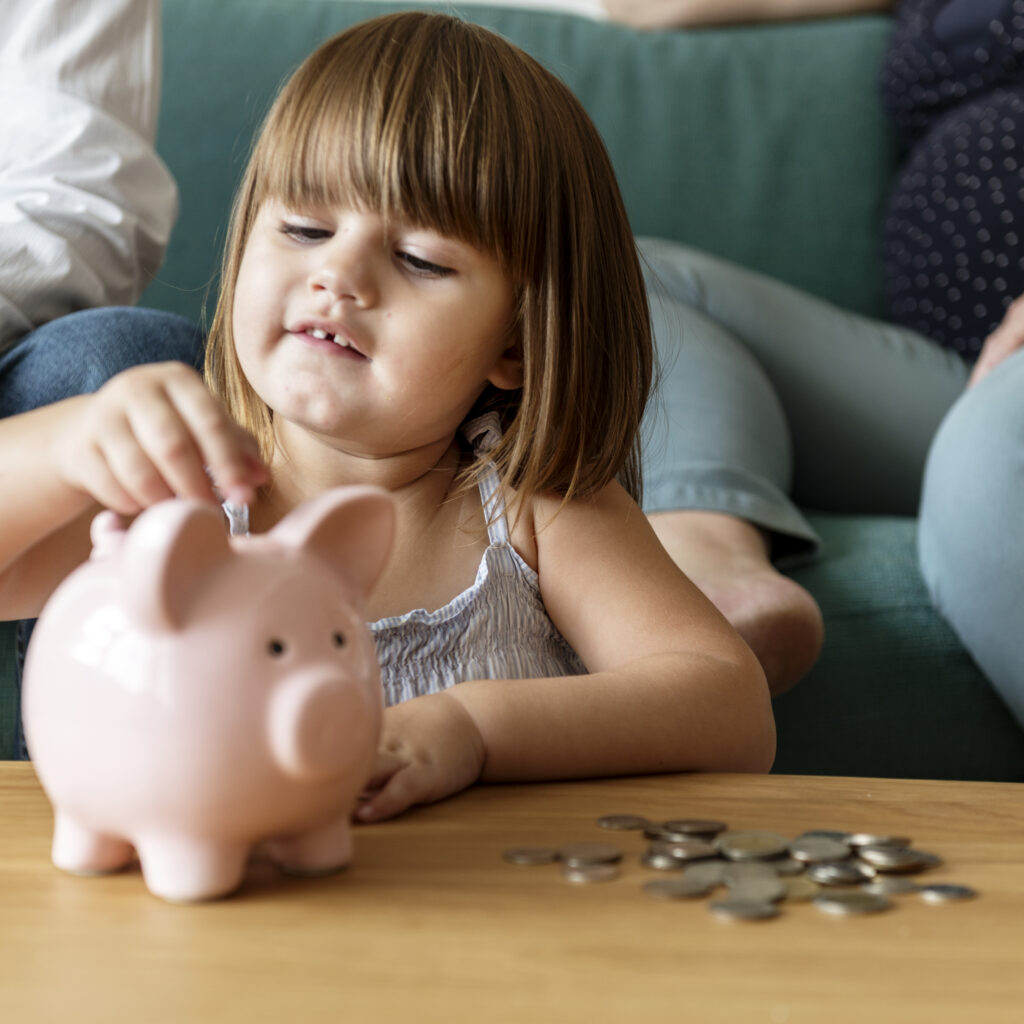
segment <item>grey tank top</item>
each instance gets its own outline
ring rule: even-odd
[[[441,691],[457,683],[473,679],[508,679],[553,677],[586,673],[585,665],[550,620],[540,596],[537,574],[513,548],[496,471],[492,467],[481,479],[479,487],[488,529],[488,543],[472,586],[435,611],[420,609],[369,624],[376,642],[386,703],[390,705],[418,696]],[[466,423],[463,431],[477,452],[487,452],[501,436],[496,414],[489,414]]]

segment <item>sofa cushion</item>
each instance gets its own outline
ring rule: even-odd
[[[15,755],[15,728],[18,705],[15,678],[15,634],[16,624],[12,622],[0,622],[0,760],[13,759]]]
[[[677,239],[774,275],[855,310],[874,313],[882,308],[877,227],[897,158],[894,139],[882,112],[875,81],[890,27],[887,18],[872,16],[779,26],[643,33],[569,14],[472,5],[462,13],[520,45],[566,81],[591,113],[613,157],[635,233]],[[356,21],[416,5],[368,2],[263,0],[164,0],[165,74],[158,147],[181,186],[181,213],[164,267],[142,302],[197,318],[217,265],[230,199],[248,153],[251,136],[283,79],[318,43]]]
[[[785,773],[1010,781],[1024,781],[1024,732],[930,602],[916,559],[916,521],[910,518],[825,515],[810,516],[823,541],[824,557],[791,573],[814,594],[822,607],[826,628],[825,646],[818,664],[795,689],[775,700],[779,750],[773,771]]]

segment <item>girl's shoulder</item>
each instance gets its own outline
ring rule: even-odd
[[[634,500],[618,482],[612,481],[594,494],[567,500],[561,495],[553,492],[541,492],[528,497],[512,492],[506,498],[513,546],[530,566],[539,572],[546,552],[569,548],[583,550],[612,543],[628,548],[631,536],[636,536],[636,531],[645,534],[649,528],[643,512]]]

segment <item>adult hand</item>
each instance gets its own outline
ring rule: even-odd
[[[601,0],[610,20],[641,29],[656,29],[783,21],[794,19],[852,15],[866,12],[889,10],[894,4],[894,0]]]
[[[479,778],[484,766],[486,753],[482,737],[471,715],[450,693],[443,692],[419,697],[385,709],[383,730],[373,774],[367,785],[366,797],[356,814],[357,821],[370,822],[395,816],[413,805],[436,801],[466,788]]]
[[[1013,353],[1024,346],[1024,295],[1016,299],[1008,308],[1001,323],[986,340],[968,382],[968,388],[973,386],[1000,363]]]

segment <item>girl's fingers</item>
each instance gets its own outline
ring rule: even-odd
[[[215,498],[211,482],[206,472],[198,443],[187,423],[173,404],[165,400],[145,407],[133,406],[128,411],[129,427],[142,453],[168,493],[167,497],[174,495],[213,502]],[[157,492],[147,489],[147,496]]]
[[[416,773],[411,766],[407,766],[389,778],[382,788],[372,794],[368,800],[360,805],[355,813],[356,820],[366,823],[383,820],[397,815],[420,801],[422,796],[416,781]]]
[[[141,509],[173,496],[173,492],[161,472],[140,444],[134,427],[122,416],[108,418],[97,446],[105,466],[116,482],[117,486]],[[90,490],[95,494],[96,481],[90,479]]]
[[[160,501],[177,496],[213,502],[220,499],[213,486],[236,501],[250,501],[255,489],[268,481],[268,473],[259,456],[255,441],[233,421],[193,369],[182,364],[168,363],[143,365],[116,375],[83,407],[83,414],[59,444],[58,458],[68,479],[106,506],[128,516]]]
[[[254,440],[233,422],[222,407],[198,379],[171,377],[166,384],[167,395],[196,445],[201,463],[213,478],[221,493],[243,489],[253,490],[267,481],[267,472],[261,460]]]
[[[133,516],[143,508],[120,484],[116,476],[110,469],[101,451],[96,446],[89,446],[78,455],[78,469],[82,479],[89,481],[89,492],[100,504],[122,515]]]

